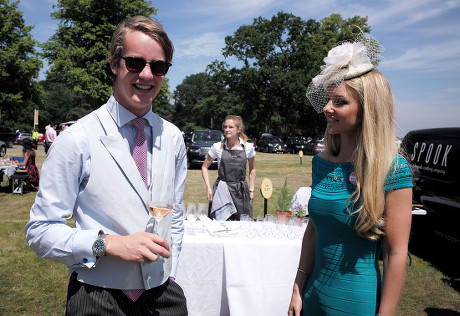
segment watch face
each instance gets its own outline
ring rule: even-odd
[[[105,240],[101,239],[98,239],[94,242],[93,247],[93,251],[96,255],[97,256],[103,255],[105,252],[105,246],[106,248]]]

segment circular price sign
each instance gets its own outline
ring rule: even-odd
[[[267,178],[264,178],[261,183],[260,187],[260,191],[262,195],[265,199],[269,199],[272,195],[273,191],[273,186],[271,180]]]
[[[304,154],[302,150],[299,150],[299,157],[301,157],[302,158]]]

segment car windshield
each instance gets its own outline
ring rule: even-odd
[[[269,137],[269,142],[274,143],[281,143],[281,139],[279,137],[273,136],[271,137]]]
[[[195,132],[192,137],[192,142],[199,141],[210,141],[217,142],[222,141],[224,137],[222,133],[216,132],[208,132],[202,131],[204,132]]]

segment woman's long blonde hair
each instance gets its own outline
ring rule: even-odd
[[[357,217],[355,229],[359,235],[374,241],[384,234],[385,221],[384,219],[385,201],[384,184],[398,150],[396,143],[396,129],[394,111],[394,97],[387,79],[376,69],[361,76],[345,81],[347,85],[357,91],[362,109],[362,115],[359,121],[357,145],[353,159],[354,168],[358,181],[356,189],[347,202],[347,210],[350,200],[357,206],[353,212]],[[340,152],[340,135],[333,135],[325,132],[325,145],[328,152],[335,156]]]

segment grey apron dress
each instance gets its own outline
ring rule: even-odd
[[[219,181],[225,181],[227,184],[234,204],[238,212],[234,214],[227,220],[240,220],[240,214],[249,214],[252,219],[253,213],[252,204],[250,203],[249,188],[246,179],[246,173],[247,159],[246,150],[228,150],[224,145],[220,162],[220,166],[218,172],[218,177],[213,186],[213,196],[217,188]]]

